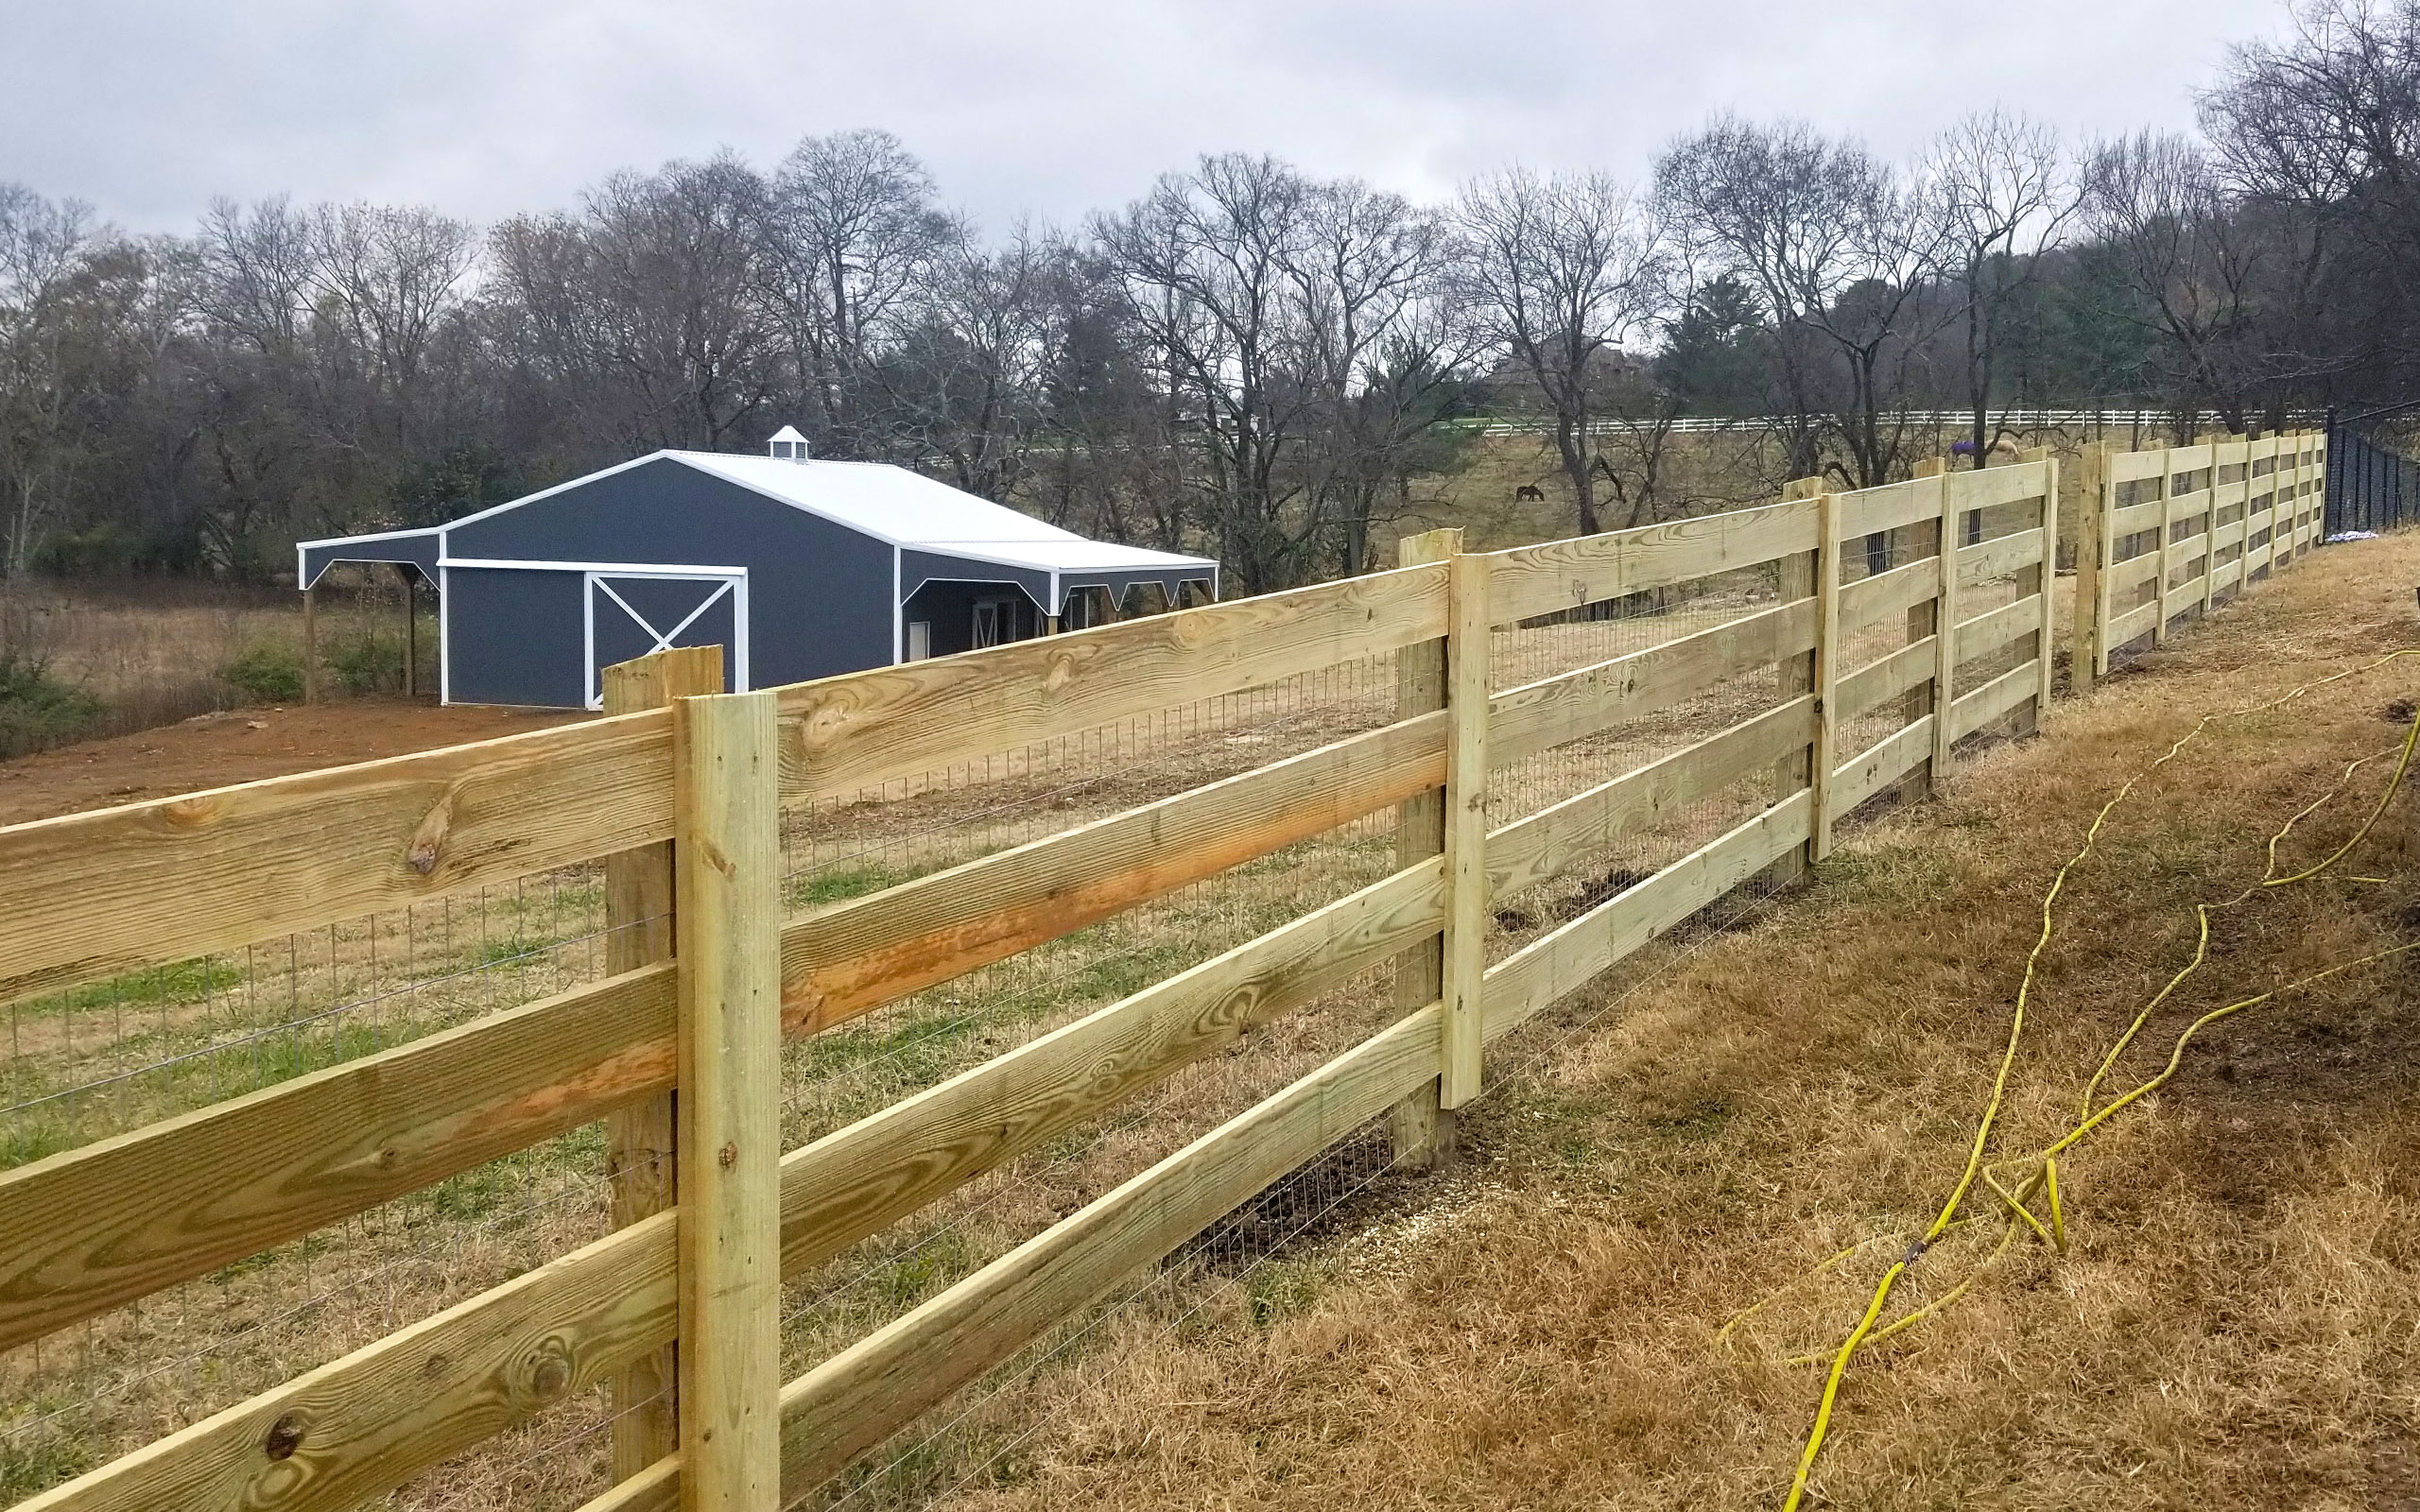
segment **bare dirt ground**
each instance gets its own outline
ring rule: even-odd
[[[582,717],[573,712],[438,706],[434,703],[363,697],[302,706],[241,710],[198,717],[159,729],[71,746],[0,764],[0,823],[12,823],[504,735]]]
[[[955,1506],[1187,1508],[1780,1506],[1835,1347],[1880,1276],[1955,1183],[1991,1082],[2045,890],[2110,794],[2197,722],[2419,643],[2420,535],[2322,552],[2048,718],[2044,735],[1971,761],[1945,794],[1858,832],[1796,899],[1691,948],[1623,1002],[1591,988],[1562,1009],[1563,1038],[1470,1113],[1463,1165],[1273,1263],[1178,1332],[1140,1321],[1114,1331],[1084,1371],[1032,1388],[1032,1435]],[[2173,1081],[2061,1162],[2068,1251],[2026,1240],[1988,1262],[2000,1224],[1990,1217],[1927,1252],[1886,1316],[1975,1282],[1946,1312],[1858,1357],[1807,1505],[1867,1508],[2420,1508],[2420,972],[2400,957],[2283,997],[2204,1031]],[[2229,898],[2262,877],[2267,838],[2363,757],[2377,758],[2279,846],[2290,870],[2349,840],[2381,793],[2420,690],[2414,658],[2216,728],[2139,787],[2069,881],[2015,1070],[1997,1153],[2037,1150],[2069,1126],[2091,1072],[2125,1023],[2193,954],[2195,902]],[[2407,790],[2341,871],[2218,914],[2209,966],[2152,1020],[2102,1095],[2152,1076],[2193,1016],[2412,937],[2420,923],[2420,798]],[[1778,1295],[1725,1342],[1724,1320]],[[1832,1275],[1816,1267],[1870,1240]]]

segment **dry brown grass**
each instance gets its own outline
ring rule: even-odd
[[[1284,1284],[1240,1287],[1181,1335],[1139,1316],[1097,1347],[1086,1370],[1035,1378],[1023,1412],[1040,1430],[969,1503],[987,1507],[1755,1506],[1779,1503],[1821,1381],[1783,1357],[1838,1341],[1891,1249],[1789,1294],[1722,1352],[1714,1336],[1723,1319],[1861,1236],[1920,1228],[1954,1178],[1996,1053],[2042,890],[2107,793],[2199,718],[2409,644],[2420,537],[2323,553],[2049,721],[2047,737],[1974,762],[1945,797],[1865,830],[1823,872],[1808,897],[1680,957],[1607,1021],[1558,1046],[1468,1119],[1470,1160],[1426,1202],[1283,1259]],[[1815,1504],[1861,1507],[2377,1507],[2414,1503],[2420,1198],[2420,1005],[2410,972],[2380,967],[2214,1028],[2174,1084],[2064,1166],[2073,1253],[2020,1249],[1945,1317],[1862,1358],[1850,1378]],[[2006,1149],[2033,1148],[2061,1129],[2100,1049],[2190,949],[2191,907],[2260,875],[2262,839],[2357,758],[2400,738],[2388,708],[2420,683],[2406,662],[2218,730],[2139,795],[2072,885],[2010,1109]],[[2192,1012],[2411,936],[2420,869],[2409,806],[2396,809],[2356,869],[2387,884],[2331,882],[2267,897],[2225,920],[2205,977],[2123,1065],[2128,1083],[2151,1073]],[[2300,830],[2289,854],[2318,855],[2350,833],[2377,776]],[[1945,1243],[1916,1267],[1910,1302],[1947,1289],[1989,1244]]]
[[[56,677],[91,694],[102,704],[100,716],[73,738],[89,739],[148,730],[247,701],[220,674],[248,648],[263,645],[300,648],[300,596],[290,589],[166,579],[93,583],[31,580],[0,585],[0,652],[29,656]],[[372,577],[365,586],[347,582],[321,606],[322,648],[372,632],[400,634],[400,596],[392,581]],[[423,653],[433,677],[435,630],[424,625]]]

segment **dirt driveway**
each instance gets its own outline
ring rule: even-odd
[[[58,748],[0,765],[0,824],[17,822],[490,738],[585,717],[574,712],[441,706],[394,698],[354,698],[317,705],[244,710],[206,715],[160,729]]]

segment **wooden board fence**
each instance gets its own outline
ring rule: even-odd
[[[34,1509],[351,1507],[610,1381],[634,1405],[679,1349],[680,1410],[619,1438],[605,1507],[757,1506],[796,1496],[1351,1132],[1480,1095],[1492,1048],[1542,1010],[1758,878],[1822,856],[1837,825],[1880,794],[1946,778],[1962,739],[2031,725],[2048,697],[2058,464],[2044,457],[1612,534],[1426,562],[1357,579],[749,696],[718,696],[470,747],[0,830],[0,985],[20,995],[608,856],[646,860],[655,902],[624,886],[623,925],[661,918],[666,877],[681,878],[671,961],[660,930],[613,957],[612,975],[394,1047],[0,1173],[0,1346],[36,1339],[620,1110],[678,1111],[682,1137],[629,1136],[681,1163],[678,1187],[634,1197],[611,1234],[33,1497]],[[1265,765],[781,921],[771,847],[784,806],[861,794],[998,752],[1393,652],[1404,656],[1392,720]],[[1391,809],[1408,828],[1391,874],[772,1158],[773,1050]],[[770,1290],[1104,1116],[1284,1016],[1309,1012],[1389,961],[1399,969],[1377,1032],[786,1383],[769,1366]],[[2084,665],[2305,551],[2316,538],[2318,439],[2296,437],[2090,458]],[[1557,887],[1649,837],[1671,858],[1485,963],[1501,906]],[[1499,691],[1492,665],[1499,637],[1557,650],[1573,665]],[[1529,813],[1509,813],[1513,775],[1546,762],[1590,779]],[[1670,748],[1598,771],[1608,737],[1656,733]],[[1599,655],[1607,622],[1644,644]]]

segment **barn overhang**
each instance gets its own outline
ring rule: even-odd
[[[1214,560],[1088,541],[986,543],[901,549],[898,597],[903,606],[928,583],[943,581],[1015,585],[1046,615],[1064,615],[1071,596],[1079,591],[1099,587],[1119,599],[1133,586],[1157,583],[1173,605],[1185,585],[1193,584],[1212,598],[1217,594],[1219,568]]]
[[[437,584],[441,552],[441,526],[324,539],[298,543],[297,588],[310,590],[330,567],[340,563],[388,563],[413,570],[424,583]]]

